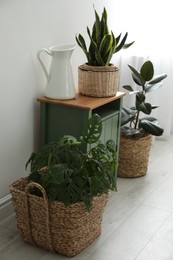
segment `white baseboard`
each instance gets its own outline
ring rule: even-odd
[[[9,216],[14,213],[12,203],[11,196],[9,193],[8,195],[4,197],[1,199],[0,200],[0,221],[1,221]]]

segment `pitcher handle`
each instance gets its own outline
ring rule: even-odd
[[[44,64],[43,63],[41,59],[41,56],[40,56],[42,52],[46,52],[48,55],[52,56],[52,51],[45,48],[42,49],[37,52],[37,57],[42,67],[44,72],[47,79],[48,81],[48,73],[46,69]]]

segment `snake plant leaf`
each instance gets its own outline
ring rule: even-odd
[[[146,84],[145,89],[145,91],[146,93],[150,92],[159,88],[163,85],[163,82],[159,82],[155,84]]]
[[[114,37],[113,31],[112,33],[111,31],[112,41],[111,47],[108,53],[105,53],[107,54],[103,56],[103,59],[106,67],[107,66],[111,63],[110,62],[116,47],[115,35]]]
[[[167,77],[167,74],[163,73],[165,74],[159,74],[161,75],[154,76],[152,80],[147,83],[149,84],[154,84],[158,83]]]
[[[82,35],[80,33],[77,38],[77,34],[76,37],[77,43],[78,43],[81,48],[82,48],[85,53],[87,52],[87,49],[85,41]]]
[[[99,51],[100,55],[103,56],[108,53],[111,48],[113,40],[112,37],[112,35],[108,34],[104,36],[100,44]]]
[[[116,44],[117,46],[119,42],[121,37],[121,33],[115,38],[116,42]]]
[[[153,65],[151,61],[146,61],[142,66],[140,70],[140,73],[142,77],[145,81],[150,81],[153,77],[154,73],[154,69]]]
[[[91,35],[89,28],[87,26],[87,32],[88,34],[90,39],[92,39],[90,42],[90,44],[87,58],[88,60],[88,64],[91,65],[92,65],[92,63],[95,59],[95,47],[93,43],[94,41],[95,43],[95,39]]]
[[[93,30],[95,34],[95,40],[98,46],[100,44],[101,38],[100,40],[101,31],[101,27],[100,18],[96,10],[94,10],[95,12],[95,17],[94,30]]]
[[[112,48],[110,50],[104,58],[104,62],[105,66],[108,66],[109,65],[114,51],[114,47],[110,47]]]
[[[119,44],[120,45],[117,45],[114,53],[115,53],[122,49],[126,41],[128,35],[127,31],[125,35],[123,38]],[[118,43],[117,42],[117,44],[118,44]]]
[[[90,37],[91,42],[90,47],[92,50],[92,55],[93,55],[95,60],[95,64],[92,64],[95,66],[104,66],[105,64],[101,56],[96,43],[91,36],[92,35],[89,35]],[[92,65],[90,62],[87,64]]]
[[[146,132],[153,135],[157,136],[161,136],[163,133],[164,131],[165,130],[158,125],[158,120],[155,120],[155,118],[144,118],[142,119],[141,119],[139,123],[139,127],[143,129]]]
[[[96,62],[95,66],[105,66],[106,65],[100,54],[99,50],[96,48],[95,51],[95,57],[97,64]]]
[[[103,36],[110,33],[109,32],[109,31],[107,23],[107,12],[105,8],[104,9],[102,14],[101,23],[101,38],[105,37]]]
[[[124,44],[123,49],[126,49],[130,47],[135,41],[130,42],[132,43]]]
[[[124,85],[123,88],[129,91],[134,91],[132,87],[129,85]]]

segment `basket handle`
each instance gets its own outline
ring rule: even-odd
[[[27,184],[25,188],[26,199],[27,211],[27,218],[30,232],[30,236],[31,236],[33,241],[35,242],[33,238],[31,228],[31,224],[29,214],[28,197],[28,195],[30,191],[30,189],[34,188],[38,188],[41,192],[42,193],[45,206],[45,211],[46,223],[47,239],[47,243],[48,241],[50,251],[54,252],[55,251],[53,247],[52,239],[50,229],[50,224],[49,226],[50,221],[49,220],[49,207],[48,198],[45,189],[39,184],[35,182],[31,182]]]

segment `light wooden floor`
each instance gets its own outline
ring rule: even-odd
[[[94,243],[78,255],[72,258],[74,260],[160,260],[173,260],[173,135],[170,139],[162,138],[156,140],[152,148],[147,176],[134,179],[118,179],[118,192],[112,194],[109,202],[106,208],[103,221],[102,234]],[[41,249],[33,247],[23,242],[20,238],[16,228],[14,215],[0,223],[0,260],[17,260],[21,259],[28,260],[64,260],[69,258],[57,254],[53,254]]]

